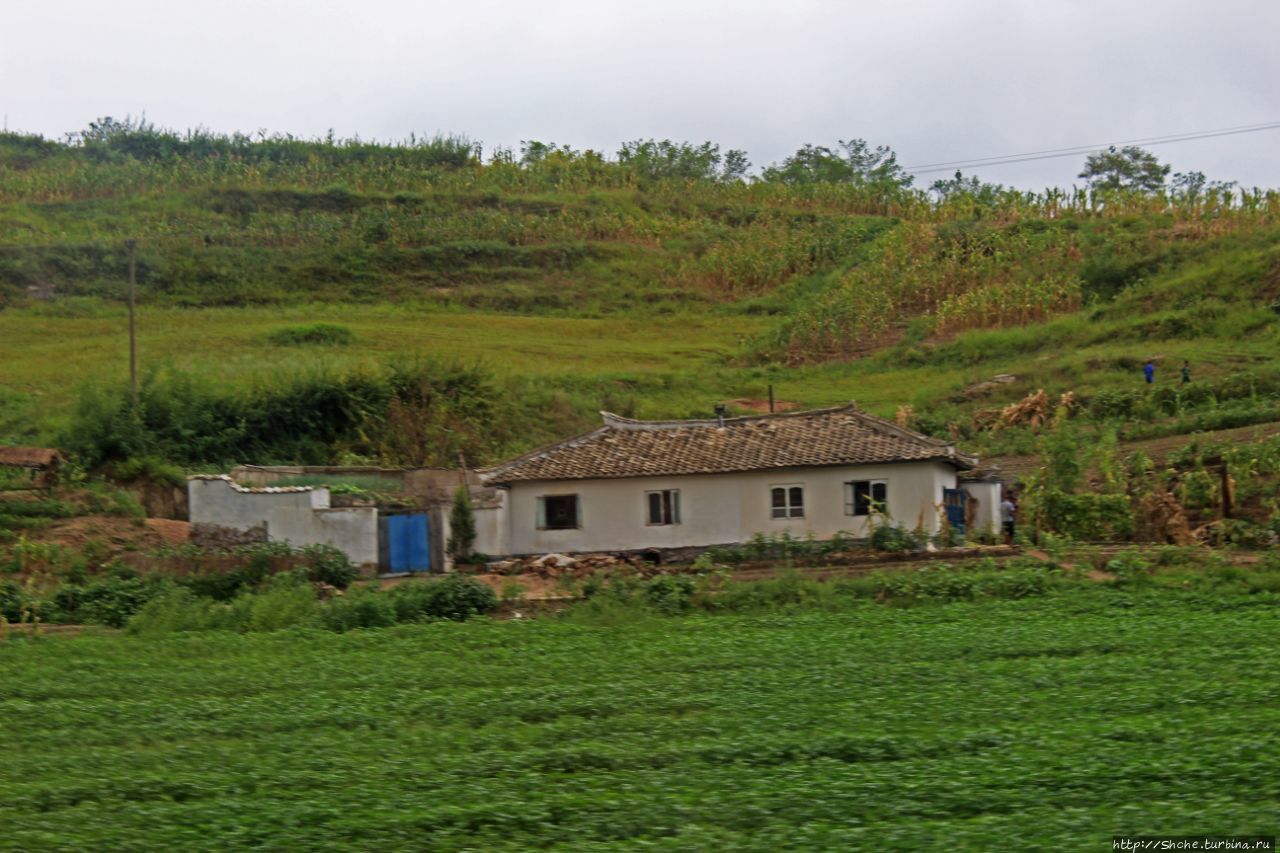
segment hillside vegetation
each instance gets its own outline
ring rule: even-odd
[[[485,155],[466,138],[442,137],[393,143],[168,133],[141,123],[103,120],[64,142],[0,134],[0,340],[6,368],[0,391],[0,440],[60,442],[90,465],[147,455],[199,467],[233,462],[365,460],[399,464],[453,464],[459,451],[482,463],[588,426],[600,407],[642,416],[704,416],[717,401],[763,397],[772,383],[781,398],[808,406],[856,400],[938,435],[956,435],[985,451],[1027,449],[1026,430],[987,431],[976,411],[1006,404],[1038,389],[1074,393],[1079,415],[1099,423],[1122,420],[1159,433],[1275,419],[1280,372],[1271,365],[1280,292],[1280,193],[1182,180],[1172,188],[1019,192],[959,178],[917,191],[889,152],[853,139],[835,150],[809,146],[747,181],[745,155],[713,146],[637,140],[611,156],[538,142]],[[143,386],[136,411],[126,394],[125,238],[136,238]],[[1153,356],[1167,385],[1185,358],[1195,365],[1195,388],[1143,396],[1138,367]],[[976,395],[965,389],[1000,372],[1017,379]]]

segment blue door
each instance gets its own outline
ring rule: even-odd
[[[424,513],[415,515],[393,515],[387,517],[387,537],[389,568],[393,573],[430,571],[430,559],[428,519]]]
[[[966,529],[967,513],[967,493],[960,489],[944,489],[944,503],[946,510],[948,522],[951,529],[959,534],[964,534]]]

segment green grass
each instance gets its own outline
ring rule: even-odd
[[[661,319],[620,317],[586,318],[531,317],[387,305],[316,305],[285,308],[142,309],[138,321],[138,352],[142,366],[169,365],[216,383],[238,384],[311,365],[342,369],[430,355],[484,364],[499,374],[536,379],[690,373],[724,363],[744,340],[764,328],[765,318],[712,314]],[[101,383],[128,377],[127,314],[117,305],[95,304],[79,316],[52,316],[48,308],[12,309],[0,313],[0,339],[5,342],[8,390],[22,402],[40,401],[45,411],[63,409],[75,399],[79,382]],[[271,345],[266,337],[282,325],[339,321],[356,335],[352,344],[319,354]]]
[[[1046,599],[896,609],[869,605],[839,613],[651,619],[603,627],[556,621],[422,625],[347,633],[204,634],[164,639],[88,636],[0,644],[0,730],[6,733],[0,804],[6,844],[21,849],[86,848],[527,849],[541,846],[684,849],[1084,849],[1108,845],[1112,834],[1266,833],[1280,821],[1280,623],[1270,598],[1096,590]]]
[[[381,146],[349,141],[183,137],[142,126],[104,125],[73,146],[0,133],[0,361],[0,442],[59,442],[81,385],[119,381],[127,375],[124,238],[138,238],[139,356],[144,367],[174,367],[202,386],[245,390],[305,372],[366,370],[426,357],[481,361],[503,381],[502,394],[547,412],[540,426],[517,422],[503,449],[518,451],[586,427],[604,407],[643,417],[706,416],[718,401],[768,395],[812,407],[854,400],[881,416],[910,403],[925,429],[995,451],[1005,439],[972,435],[973,410],[1008,403],[1038,388],[1083,395],[1138,386],[1139,359],[1160,356],[1162,383],[1188,358],[1200,383],[1266,370],[1280,338],[1280,320],[1270,307],[1280,294],[1280,193],[1251,193],[1232,200],[1113,197],[1101,208],[1080,194],[1008,195],[934,203],[925,194],[826,184],[798,188],[765,182],[654,180],[586,154],[562,152],[536,163],[479,162],[465,139]],[[1169,428],[1270,417],[1275,394],[1264,390],[1251,412],[1183,419]],[[998,373],[1020,378],[984,400],[962,399],[964,388]],[[326,346],[276,346],[271,336],[310,337],[325,325],[349,331],[322,333]],[[352,449],[321,440],[307,456],[334,461]],[[1074,295],[1070,300],[1039,300],[1051,279]]]

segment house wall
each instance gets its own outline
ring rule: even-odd
[[[489,555],[502,555],[512,553],[508,514],[509,497],[506,490],[499,489],[494,500],[483,505],[476,506],[474,512],[476,524],[476,539],[473,549],[479,553]]]
[[[962,483],[962,488],[976,504],[973,514],[971,533],[989,532],[993,534],[999,533],[999,506],[1002,495],[1002,484],[997,481],[974,481]]]
[[[943,487],[955,488],[955,469],[941,461],[882,465],[794,468],[726,474],[512,483],[507,502],[508,549],[488,553],[543,553],[563,551],[605,551],[687,547],[743,542],[757,533],[768,535],[788,531],[795,537],[829,538],[842,530],[858,537],[867,535],[867,518],[844,515],[844,482],[881,479],[888,482],[888,514],[908,529],[921,525],[929,532],[936,532]],[[538,496],[578,494],[581,528],[569,530],[538,530],[536,526]],[[681,523],[673,525],[646,525],[646,491],[680,489]],[[770,488],[793,485],[805,487],[805,518],[790,519],[771,518]]]

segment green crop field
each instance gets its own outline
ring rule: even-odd
[[[1280,617],[1273,596],[1087,589],[1042,599],[893,608],[868,604],[833,613],[702,616],[595,624],[562,620],[428,624],[346,633],[201,634],[160,638],[109,636],[55,637],[0,643],[0,720],[5,760],[0,767],[0,846],[9,849],[528,849],[534,847],[638,849],[1109,849],[1112,834],[1275,833],[1280,820]]]

